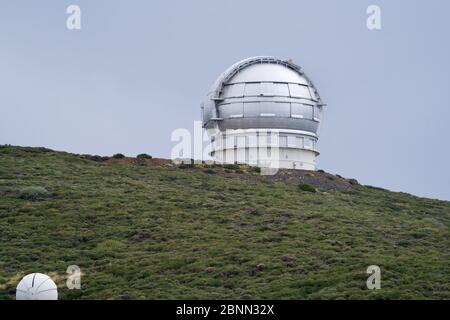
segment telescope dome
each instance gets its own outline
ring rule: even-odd
[[[291,61],[268,56],[259,56],[243,60],[233,65],[220,75],[213,85],[202,105],[202,122],[211,139],[212,150],[210,154],[217,161],[227,163],[247,163],[251,165],[311,170],[315,170],[316,164],[316,157],[319,153],[316,148],[324,105],[316,88],[300,67]],[[262,147],[267,149],[267,156],[261,156]],[[276,151],[274,156],[272,150]]]
[[[233,129],[285,129],[300,130],[318,134],[319,126],[322,119],[322,110],[323,104],[317,91],[310,79],[303,72],[300,67],[291,62],[272,57],[254,57],[240,61],[225,71],[215,82],[203,105],[203,125],[207,128],[216,124],[220,130]]]

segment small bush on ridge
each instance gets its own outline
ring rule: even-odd
[[[112,158],[117,159],[122,159],[126,157],[122,154],[120,153],[116,153],[118,154],[114,154],[112,157]]]
[[[315,193],[316,191],[316,189],[312,186],[308,184],[299,184],[298,187],[301,190],[306,192],[310,192]]]
[[[141,153],[143,154],[138,154],[137,157],[139,159],[152,159],[152,156],[145,153]]]

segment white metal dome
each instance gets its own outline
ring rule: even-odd
[[[17,286],[16,291],[16,300],[58,300],[58,292],[57,287],[54,281],[48,276],[44,274],[40,273],[33,273],[27,275],[21,280]]]
[[[322,110],[323,104],[315,87],[311,81],[298,66],[291,62],[272,57],[253,57],[241,61],[228,68],[215,82],[203,105],[203,124],[206,129],[217,125],[220,130],[233,129],[289,129],[307,131],[317,136],[322,116]]]

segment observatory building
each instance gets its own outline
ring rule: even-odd
[[[261,56],[245,59],[231,66],[216,80],[202,105],[202,123],[210,139],[209,155],[218,163],[245,163],[253,166],[310,170],[316,170],[316,158],[319,154],[316,148],[324,106],[316,88],[300,67],[292,62],[268,56]]]

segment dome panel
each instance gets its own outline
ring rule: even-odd
[[[306,132],[313,136],[317,136],[319,131],[319,123],[314,121],[303,119],[288,118],[278,117],[240,117],[242,118],[224,119],[219,122],[219,130],[221,131],[243,129],[266,129],[264,130],[277,129],[296,130]]]
[[[226,98],[243,97],[244,95],[245,83],[239,83],[237,84],[225,85],[223,90],[222,97]]]
[[[242,83],[253,82],[282,82],[295,83],[299,84],[308,85],[308,83],[298,72],[283,65],[275,63],[260,63],[251,65],[240,71],[224,84]]]

